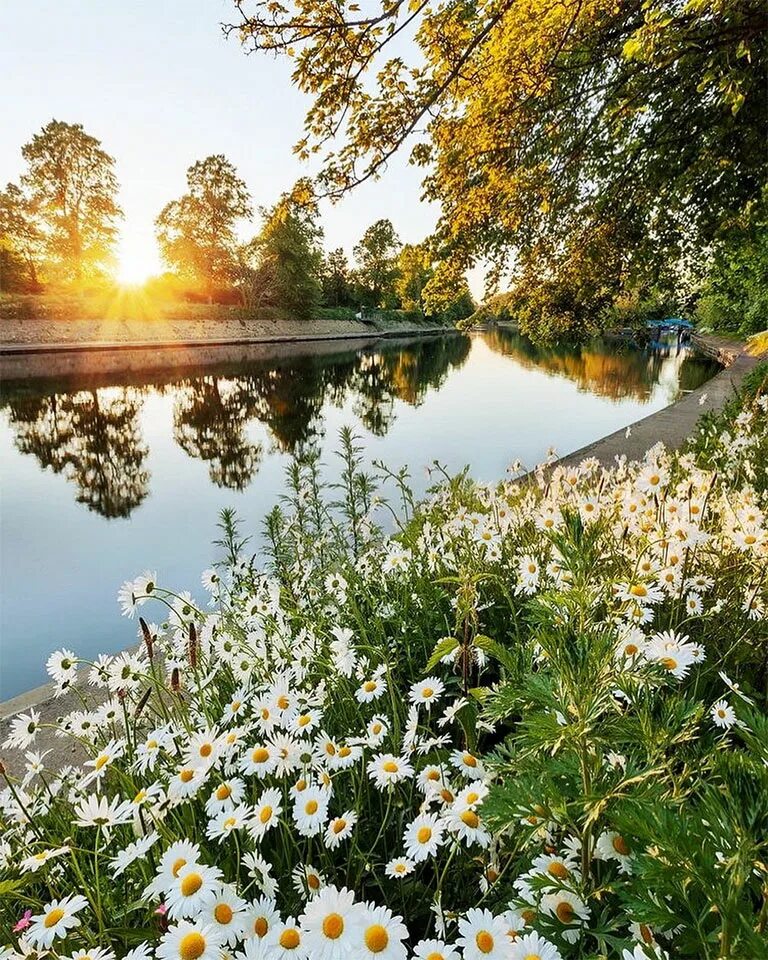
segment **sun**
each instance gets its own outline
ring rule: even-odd
[[[123,236],[119,247],[115,279],[120,286],[133,287],[142,285],[152,276],[158,273],[160,269],[155,248],[150,239],[139,235],[132,235],[128,234]]]

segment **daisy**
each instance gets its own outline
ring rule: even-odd
[[[297,708],[291,713],[288,718],[284,718],[283,723],[288,730],[302,737],[311,735],[318,727],[322,719],[322,715],[320,711],[314,708],[302,709]]]
[[[245,794],[245,782],[239,778],[229,778],[214,789],[206,802],[206,813],[210,816],[240,804]]]
[[[562,960],[562,956],[556,947],[534,931],[523,935],[512,942],[512,949],[508,960]]]
[[[356,690],[355,696],[359,703],[367,703],[379,698],[385,693],[387,688],[386,679],[382,674],[378,674],[363,682],[361,686]]]
[[[478,814],[472,809],[459,810],[452,806],[447,816],[446,823],[449,832],[456,834],[468,845],[477,844],[484,848],[490,844],[491,838],[489,833],[484,827]]]
[[[247,937],[255,937],[259,939],[264,939],[272,928],[280,919],[274,899],[264,896],[248,908],[244,925],[244,932]]]
[[[304,934],[294,917],[288,917],[285,921],[274,924],[265,938],[264,943],[270,957],[274,960],[305,960],[308,956],[304,941]]]
[[[432,814],[425,814],[416,817],[405,829],[403,837],[406,854],[414,861],[418,863],[436,855],[438,850],[442,843],[444,827],[443,821]]]
[[[135,861],[144,857],[148,851],[159,838],[158,832],[151,832],[131,843],[117,854],[110,862],[110,866],[113,876],[119,876]]]
[[[251,823],[251,809],[246,804],[220,811],[209,823],[206,830],[206,835],[211,839],[215,839],[220,842],[229,836],[235,831],[250,827]]]
[[[380,790],[413,776],[414,771],[412,766],[405,760],[392,754],[378,754],[367,764],[367,771],[370,778]]]
[[[196,865],[199,861],[200,853],[200,847],[187,840],[181,840],[173,843],[162,853],[156,872],[156,877],[150,885],[150,891],[159,894],[165,893],[176,880],[181,870],[186,866]]]
[[[282,811],[282,794],[277,788],[270,788],[264,791],[254,808],[249,827],[249,831],[256,841],[260,840],[268,830],[277,825]]]
[[[267,745],[262,744],[251,747],[247,750],[241,761],[241,769],[247,774],[263,777],[270,773],[274,770],[277,763],[277,755],[275,750]]]
[[[299,864],[292,870],[292,880],[294,888],[300,896],[306,899],[313,896],[327,884],[323,875],[311,865],[307,864],[305,865]]]
[[[292,813],[298,834],[307,837],[315,836],[322,831],[327,817],[328,794],[318,787],[309,786],[301,795],[295,799]]]
[[[388,730],[388,724],[385,718],[377,715],[367,724],[367,732],[366,743],[372,747],[379,746],[387,736]]]
[[[2,746],[9,749],[24,749],[34,742],[40,723],[40,714],[33,709],[27,714],[20,714],[12,719],[10,723],[10,733]]]
[[[346,888],[338,889],[334,886],[327,886],[309,901],[300,919],[301,926],[304,931],[308,954],[315,960],[347,960],[354,955],[351,945],[359,943],[362,920],[359,908],[354,904],[354,894]]]
[[[45,906],[41,914],[32,916],[30,926],[26,934],[27,939],[34,945],[41,949],[49,950],[55,938],[67,936],[70,929],[80,926],[81,920],[75,915],[89,904],[87,899],[80,895],[71,895],[62,899],[54,900]]]
[[[221,953],[221,935],[211,926],[198,921],[192,922],[182,920],[168,929],[163,936],[156,950],[156,957],[160,960],[219,960]]]
[[[46,663],[46,668],[49,675],[57,682],[68,681],[72,681],[77,672],[77,657],[72,651],[65,649],[52,653]]]
[[[179,870],[173,883],[165,894],[169,916],[174,919],[178,917],[187,918],[194,917],[215,899],[221,872],[218,868],[206,866],[198,863],[185,866]]]
[[[326,759],[326,765],[331,770],[336,770],[347,769],[355,764],[362,756],[363,751],[361,746],[354,744],[339,744],[334,756]]]
[[[496,917],[488,910],[474,908],[469,910],[465,916],[459,920],[457,946],[462,947],[464,960],[508,960],[511,954],[511,944],[506,935],[506,930],[502,918]]]
[[[247,915],[246,911],[247,903],[235,893],[233,887],[224,884],[219,887],[214,898],[200,913],[199,920],[208,925],[220,936],[222,943],[228,946],[234,946],[243,936]]]
[[[429,710],[433,704],[439,700],[445,689],[443,682],[436,677],[430,676],[419,682],[414,683],[410,688],[409,697],[412,703],[418,706],[424,706]]]
[[[334,818],[330,820],[327,826],[325,836],[325,844],[328,849],[336,849],[340,843],[348,839],[351,835],[358,818],[356,813],[351,810],[347,810],[339,817]]]
[[[456,796],[454,803],[456,811],[461,812],[468,810],[475,810],[477,806],[482,804],[488,793],[488,786],[484,783],[476,781],[463,788]]]
[[[405,857],[395,858],[388,862],[385,869],[386,876],[395,879],[401,879],[414,871],[415,867],[415,862]]]
[[[725,699],[721,699],[714,704],[711,709],[711,713],[712,719],[716,726],[728,730],[736,723],[736,716],[734,710]]]
[[[408,935],[408,931],[401,917],[395,917],[387,907],[367,905],[360,909],[359,926],[355,926],[355,931],[352,943],[352,955],[356,958],[375,958],[375,960],[405,960],[407,952],[402,942]]]
[[[632,849],[627,840],[620,834],[614,831],[604,831],[598,839],[595,845],[595,855],[597,859],[618,861],[623,873],[631,873]]]
[[[460,954],[454,949],[442,940],[434,939],[420,941],[415,945],[413,954],[414,960],[461,960]]]
[[[485,769],[480,759],[467,751],[454,750],[451,754],[451,762],[454,767],[470,779],[482,779],[485,775]]]
[[[213,766],[218,758],[219,752],[219,744],[216,730],[204,730],[194,734],[190,739],[184,757],[185,765],[194,767],[199,766],[206,768]]]
[[[540,904],[541,911],[557,920],[564,926],[570,928],[582,926],[590,916],[590,909],[577,895],[568,890],[560,889],[555,892],[543,894]],[[568,929],[562,932],[563,938],[570,942],[575,942],[579,935],[577,929]]]
[[[92,768],[92,772],[83,779],[83,785],[96,781],[98,790],[98,785],[101,779],[106,773],[109,766],[116,759],[122,756],[124,747],[121,742],[112,740],[104,747],[94,759],[86,761],[83,766]]]
[[[128,822],[133,818],[133,807],[129,801],[121,801],[119,796],[114,796],[110,802],[104,797],[99,797],[94,794],[90,794],[79,802],[74,811],[75,818],[74,823],[79,826],[94,826],[107,829],[112,826]]]
[[[273,898],[276,894],[278,885],[276,880],[271,874],[271,864],[257,854],[250,852],[243,856],[242,861],[243,865],[248,869],[249,874],[255,881],[260,891],[267,897]]]
[[[177,803],[195,796],[208,778],[209,770],[206,766],[189,766],[185,765],[178,770],[170,780],[168,784],[168,795]]]
[[[50,860],[69,852],[69,846],[61,846],[61,847],[42,850],[22,860],[20,864],[21,871],[25,873],[30,872],[35,873]]]

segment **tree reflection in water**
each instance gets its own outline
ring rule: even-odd
[[[252,482],[270,448],[292,454],[316,449],[325,433],[324,409],[349,403],[363,428],[379,438],[385,436],[397,418],[397,401],[416,407],[468,358],[472,340],[460,334],[398,344],[385,342],[364,350],[310,355],[277,361],[210,364],[195,373],[92,375],[62,383],[4,383],[1,402],[15,435],[16,449],[36,457],[41,466],[62,474],[77,488],[77,500],[106,518],[127,517],[148,496],[150,475],[144,464],[149,451],[142,435],[141,416],[145,400],[158,395],[170,394],[173,404],[173,438],[188,456],[206,463],[212,484],[241,492]],[[538,369],[575,381],[580,388],[615,399],[630,397],[645,400],[663,373],[664,352],[600,342],[552,347],[536,345],[510,330],[498,329],[482,334],[487,345],[525,367]],[[701,357],[686,355],[677,359],[674,386],[697,386],[713,372]],[[267,442],[254,440],[253,433],[259,423],[266,430]]]

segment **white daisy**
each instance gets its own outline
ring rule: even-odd
[[[31,924],[26,933],[27,939],[38,948],[47,950],[51,948],[55,937],[65,937],[71,929],[80,926],[81,920],[75,915],[89,904],[87,900],[83,895],[71,895],[61,899],[55,900],[43,907],[43,912],[31,917]]]

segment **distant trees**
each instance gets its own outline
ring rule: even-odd
[[[325,255],[321,270],[321,279],[324,303],[329,307],[335,308],[351,306],[354,302],[353,297],[351,272],[347,258],[342,248],[338,248]]]
[[[161,254],[166,263],[181,274],[201,284],[210,300],[217,286],[232,282],[237,272],[237,252],[238,242],[235,228],[239,220],[252,216],[251,199],[245,183],[239,178],[233,164],[222,155],[214,155],[193,164],[187,171],[187,193],[166,205],[156,219],[156,232]]]
[[[80,283],[102,277],[112,262],[117,234],[116,223],[123,214],[117,203],[118,184],[114,171],[115,160],[103,149],[100,140],[85,132],[82,125],[53,120],[36,133],[21,151],[27,167],[18,184],[9,184],[0,195],[0,248],[5,269],[0,272],[0,285],[4,288],[37,289],[41,278]]]
[[[395,282],[395,289],[403,309],[407,311],[417,311],[424,314],[423,291],[433,274],[432,261],[434,256],[426,244],[406,244],[401,249],[397,260],[398,272]]]
[[[398,273],[397,256],[401,245],[391,221],[386,218],[377,221],[366,230],[361,240],[354,248],[354,255],[358,265],[357,276],[361,300],[369,307],[392,307],[396,305],[395,283]]]

